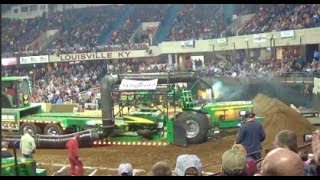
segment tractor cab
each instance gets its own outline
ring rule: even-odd
[[[1,82],[1,90],[2,108],[19,108],[26,107],[30,106],[31,100],[31,91],[32,87],[31,86],[31,82],[29,77],[2,77]]]

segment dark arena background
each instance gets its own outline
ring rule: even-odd
[[[266,175],[261,172],[261,161],[268,161],[267,154],[277,147],[288,148],[290,143],[297,144],[298,161],[306,161],[306,168],[320,167],[314,157],[320,157],[320,152],[311,147],[320,146],[315,131],[320,125],[320,4],[7,4],[3,4],[1,23],[1,149],[1,176],[70,176],[70,164],[66,143],[78,134],[79,158],[83,164],[82,176],[120,176],[124,172],[118,166],[130,162],[134,176],[154,175],[153,165],[160,161],[166,161],[173,175],[186,175],[188,167],[194,167],[202,176],[229,175],[223,168],[225,153],[233,147],[242,128],[246,127],[252,115],[261,126],[266,135],[262,143],[261,158],[255,160],[254,171],[245,175]],[[31,158],[23,155],[19,144],[24,134],[30,134],[36,146]],[[289,129],[296,137],[297,143],[289,142],[281,147],[277,133]],[[196,155],[201,163],[190,157],[181,164],[178,157],[186,154]],[[245,153],[241,154],[245,160],[254,153],[245,145]],[[288,169],[287,175],[295,175]]]

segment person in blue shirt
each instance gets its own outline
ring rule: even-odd
[[[255,121],[255,114],[251,112],[246,115],[247,119],[246,123],[241,126],[240,126],[238,135],[236,140],[236,144],[242,144],[245,148],[248,154],[252,159],[257,160],[261,159],[261,152],[262,148],[261,144],[264,140],[266,135],[264,130],[261,124]]]
[[[320,53],[318,50],[314,50],[313,59],[315,61],[319,61]]]

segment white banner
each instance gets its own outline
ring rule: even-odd
[[[217,43],[220,44],[228,43],[227,42],[227,38],[219,38],[218,40],[217,38]]]
[[[287,31],[282,31],[280,32],[280,36],[281,38],[294,37],[295,35],[294,34],[294,30],[289,30]]]
[[[119,89],[120,91],[125,90],[156,90],[157,86],[158,79],[148,80],[135,80],[123,79],[119,87]]]
[[[49,56],[47,55],[44,55],[40,56],[34,56],[20,57],[20,64],[28,64],[41,63],[45,63],[49,62]]]
[[[17,65],[17,58],[15,57],[11,58],[1,58],[1,64],[2,66],[6,66]]]
[[[193,40],[189,40],[187,41],[182,41],[181,44],[182,47],[195,47],[195,41]]]
[[[254,35],[253,36],[253,42],[261,43],[262,42],[266,42],[267,40],[267,35],[265,34],[256,34]]]

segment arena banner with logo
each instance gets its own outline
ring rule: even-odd
[[[256,34],[254,35],[253,36],[253,42],[262,43],[267,41],[267,35],[265,34]]]
[[[283,38],[294,37],[295,36],[294,31],[295,30],[289,30],[287,31],[281,31],[280,33],[280,37]]]
[[[120,84],[119,89],[120,91],[133,90],[156,90],[158,81],[158,79],[146,80],[137,80],[123,79]]]
[[[1,58],[1,65],[4,66],[8,66],[17,65],[17,58],[15,57],[11,57],[13,58]]]
[[[185,47],[194,48],[195,46],[195,40],[188,40],[186,41],[181,41],[181,47]]]
[[[43,55],[39,56],[34,56],[20,57],[20,64],[30,64],[41,63],[45,63],[49,62],[49,56],[47,55]]]
[[[51,62],[72,61],[92,60],[112,59],[118,59],[133,58],[146,57],[150,57],[151,55],[145,50],[133,50],[129,51],[121,51],[101,52],[83,53],[69,54],[53,55],[49,56],[50,63]]]

